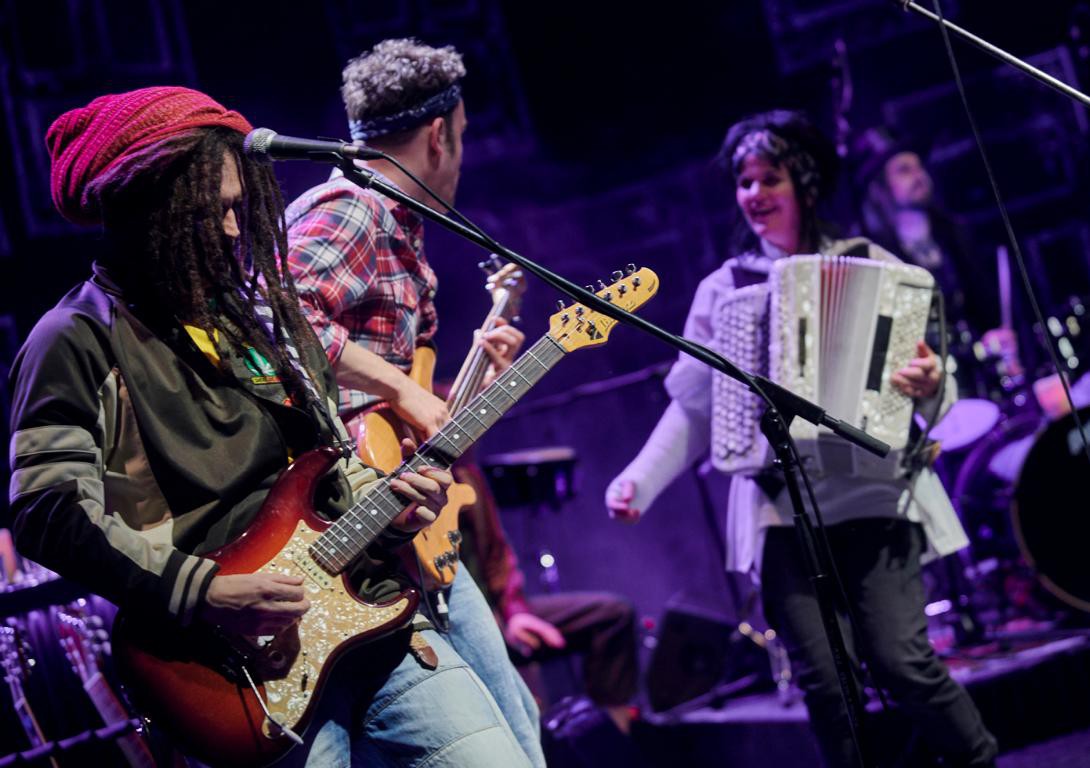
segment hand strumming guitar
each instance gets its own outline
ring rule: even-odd
[[[388,400],[393,411],[426,438],[433,436],[444,425],[450,420],[450,414],[444,401],[418,384],[407,376],[403,376],[396,389]]]

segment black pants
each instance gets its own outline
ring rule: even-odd
[[[634,609],[628,601],[617,595],[599,592],[563,592],[529,597],[528,604],[533,613],[557,627],[567,643],[565,649],[555,650],[543,646],[524,659],[528,661],[541,661],[574,652],[583,654],[584,682],[588,696],[597,704],[605,706],[628,704],[636,692],[638,669]]]
[[[919,560],[925,538],[920,525],[901,520],[866,519],[829,526],[827,535],[856,620],[859,649],[845,621],[844,610],[838,612],[851,663],[858,669],[860,652],[868,664],[874,680],[912,720],[926,744],[943,757],[947,766],[994,766],[997,750],[995,739],[985,729],[978,710],[963,687],[954,681],[928,642],[924,592]],[[762,565],[762,596],[766,618],[786,645],[795,677],[803,691],[818,744],[828,767],[856,766],[846,715],[816,599],[803,563],[793,526],[768,529]],[[876,750],[864,744],[872,756]]]

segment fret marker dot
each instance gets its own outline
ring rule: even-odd
[[[372,509],[370,512],[371,516],[372,514],[373,516],[378,514],[378,510],[376,509]]]
[[[514,380],[513,379],[510,383],[510,386],[513,387],[517,386],[517,382]]]
[[[355,524],[355,528],[358,530],[362,529],[362,523],[358,522]]]
[[[484,414],[486,413],[486,409],[483,409],[483,408],[479,410],[479,413],[483,415]]]
[[[342,536],[342,540],[343,542],[347,542],[348,541],[348,537],[346,536]]]
[[[460,438],[460,434],[456,433],[452,436],[454,440],[456,440]]]

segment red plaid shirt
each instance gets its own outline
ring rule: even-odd
[[[334,367],[347,341],[352,340],[408,373],[416,346],[431,343],[437,324],[434,302],[437,280],[423,252],[423,221],[414,212],[369,190],[362,190],[338,175],[307,192],[289,206],[286,213],[289,245],[289,265],[301,299],[303,312],[321,341]],[[340,388],[340,413],[346,417],[378,399],[361,391]]]

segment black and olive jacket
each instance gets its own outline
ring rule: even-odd
[[[12,372],[11,504],[16,544],[21,553],[125,607],[150,615],[166,614],[185,624],[192,620],[219,566],[203,555],[236,538],[252,520],[273,483],[292,457],[329,442],[341,423],[292,406],[279,379],[218,344],[219,366],[205,355],[177,323],[144,322],[153,315],[127,302],[106,270],[96,265],[94,277],[74,289],[38,322],[17,357]],[[325,498],[332,516],[352,497],[346,471],[357,489],[376,476],[358,464],[341,462]],[[310,370],[322,372],[316,389],[335,405],[335,380],[319,344],[301,352]],[[392,536],[383,547],[405,539]]]

